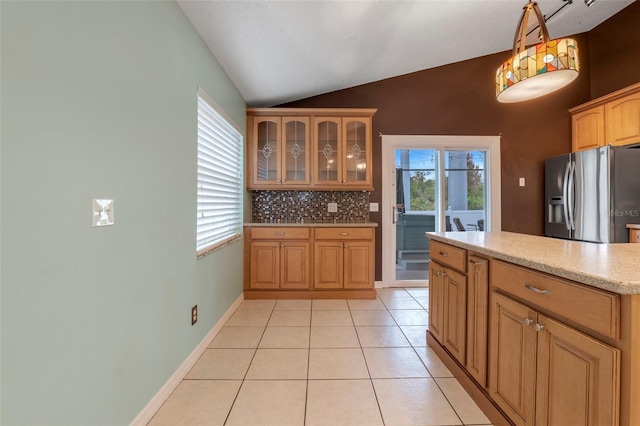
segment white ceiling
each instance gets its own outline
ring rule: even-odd
[[[512,49],[515,29],[527,0],[448,0],[384,1],[380,0],[342,1],[211,0],[207,1],[177,0],[180,6],[250,106],[270,106],[430,68]],[[583,0],[574,0],[553,17],[547,18],[567,2],[561,0],[541,0],[537,3],[548,20],[547,25],[551,39],[588,31],[630,4],[634,0],[598,0],[588,8]]]

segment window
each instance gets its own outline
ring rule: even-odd
[[[197,235],[196,248],[198,257],[222,246],[242,235],[242,192],[243,136],[233,124],[219,113],[220,109],[202,90],[198,88],[198,121],[197,202]]]

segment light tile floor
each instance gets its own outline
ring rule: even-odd
[[[185,378],[152,419],[149,425],[258,425],[263,426],[306,425],[364,425],[486,425],[490,422],[444,365],[426,344],[425,334],[428,317],[428,289],[424,288],[380,289],[376,300],[244,300]]]

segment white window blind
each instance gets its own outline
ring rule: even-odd
[[[202,255],[241,236],[242,232],[242,192],[243,136],[232,124],[216,111],[216,106],[200,88],[198,94],[198,138],[197,209],[197,240],[196,245],[197,255]]]

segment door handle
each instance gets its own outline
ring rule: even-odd
[[[392,224],[396,224],[396,206],[392,206]]]
[[[572,230],[571,229],[571,225],[569,217],[568,208],[568,201],[569,203],[568,194],[568,187],[569,177],[571,164],[569,161],[566,166],[565,171],[563,182],[563,208],[565,224],[568,231]]]

